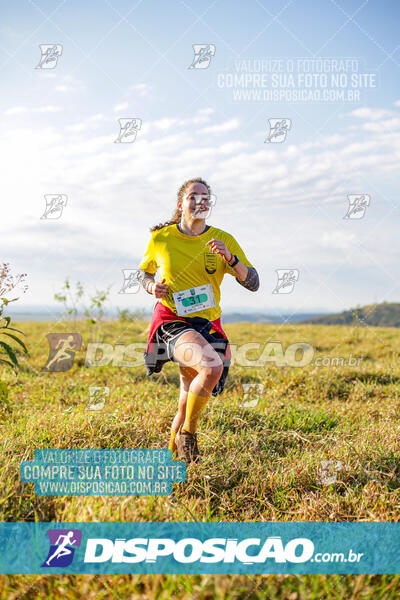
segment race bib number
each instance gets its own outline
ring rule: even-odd
[[[173,293],[173,296],[177,311],[177,316],[183,316],[195,312],[215,307],[216,304],[211,283],[199,286]]]

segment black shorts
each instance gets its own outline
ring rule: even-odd
[[[161,345],[165,348],[166,356],[174,362],[178,362],[173,355],[175,345],[182,333],[191,330],[196,331],[196,329],[187,323],[182,321],[171,321],[161,324],[156,331],[154,337],[156,343]]]

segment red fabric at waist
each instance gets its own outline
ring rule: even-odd
[[[152,343],[154,335],[158,327],[163,323],[171,321],[182,320],[190,325],[190,321],[183,317],[177,315],[168,307],[167,307],[159,301],[155,305],[150,325],[150,329],[147,342],[146,352],[150,352],[150,344]],[[223,339],[228,339],[221,325],[220,316],[217,320],[211,321],[213,329],[222,335]],[[230,348],[228,343],[226,354],[226,358],[231,358]]]

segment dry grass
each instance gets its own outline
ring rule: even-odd
[[[91,339],[90,325],[81,323],[77,327],[84,341],[84,348],[77,355],[73,368],[65,373],[39,373],[47,358],[46,332],[74,331],[68,324],[21,323],[17,326],[26,332],[31,358],[21,358],[21,371],[17,378],[5,370],[1,376],[10,386],[9,410],[2,410],[0,426],[2,444],[0,512],[2,521],[399,521],[400,509],[400,450],[399,431],[400,397],[399,335],[396,329],[238,324],[224,326],[232,343],[281,341],[284,349],[293,342],[308,342],[316,348],[316,356],[364,357],[359,367],[277,367],[272,362],[263,367],[232,366],[223,395],[211,398],[199,422],[199,448],[204,458],[200,466],[188,466],[188,481],[174,485],[173,495],[164,497],[35,497],[32,484],[19,482],[20,460],[33,460],[34,448],[164,448],[168,446],[170,425],[176,410],[179,387],[177,365],[168,362],[161,376],[147,377],[143,366],[134,368],[114,367],[84,368],[85,346]],[[153,576],[16,576],[0,578],[0,599],[73,598],[149,598],[244,599],[261,598],[304,599],[341,598],[398,598],[400,586],[398,576],[322,576],[157,575]],[[103,327],[100,340],[111,344],[146,340],[145,323],[106,322]],[[89,385],[108,386],[111,394],[102,412],[86,411]],[[254,408],[242,408],[242,383],[264,383],[264,394]],[[343,466],[334,485],[323,485],[319,479],[322,460],[340,460]],[[250,351],[247,356],[254,359],[261,352]]]

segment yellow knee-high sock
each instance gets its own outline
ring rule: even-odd
[[[171,452],[175,453],[177,452],[177,448],[175,440],[176,434],[176,433],[172,428],[171,431],[171,435],[170,442],[168,447],[171,451]]]
[[[182,430],[188,431],[192,433],[195,433],[197,426],[197,422],[200,414],[210,398],[211,394],[207,396],[201,396],[196,394],[189,390],[187,399],[185,420],[182,426]]]

